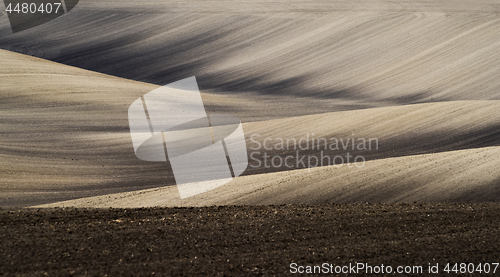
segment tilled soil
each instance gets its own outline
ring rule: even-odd
[[[311,266],[329,263],[335,266],[347,266],[365,262],[371,266],[391,266],[394,271],[397,266],[423,266],[423,274],[388,274],[419,276],[429,275],[427,266],[439,264],[439,273],[434,276],[457,274],[443,272],[446,263],[474,263],[476,269],[479,264],[490,263],[493,271],[495,263],[500,262],[500,203],[464,204],[367,204],[361,204],[341,204],[266,206],[231,206],[192,208],[94,209],[0,209],[0,276],[131,276],[148,275],[171,276],[196,276],[289,275],[296,270],[307,270]],[[342,275],[366,275],[365,270]]]

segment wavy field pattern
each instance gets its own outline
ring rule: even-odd
[[[500,143],[500,4],[492,0],[474,1],[301,1],[184,1],[159,3],[154,1],[89,1],[80,2],[70,13],[38,27],[12,34],[4,11],[0,17],[0,61],[0,206],[62,205],[119,206],[321,203],[325,202],[496,201],[499,195],[498,150]],[[218,189],[182,202],[177,197],[171,170],[167,164],[139,161],[134,154],[128,128],[127,109],[134,100],[159,86],[196,75],[208,113],[230,113],[242,119],[250,154],[253,134],[261,144],[267,138],[337,138],[378,138],[379,148],[375,151],[353,151],[367,159],[364,167],[322,167],[313,169],[249,167],[243,176]],[[286,157],[297,149],[276,149],[272,143],[268,155]],[[313,150],[304,151],[304,156],[317,153]],[[328,153],[345,154],[346,150]]]

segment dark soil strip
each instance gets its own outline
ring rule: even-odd
[[[424,272],[413,276],[426,276],[429,264],[439,263],[440,273],[433,276],[447,275],[442,271],[446,263],[492,263],[500,263],[500,203],[468,204],[415,204],[326,204],[311,206],[288,205],[284,206],[244,206],[189,208],[101,209],[0,209],[0,276],[138,276],[142,275],[173,276],[195,276],[290,275],[290,264],[295,262],[298,266],[319,265],[326,263],[343,266],[359,262],[371,265],[398,266],[423,266]],[[359,274],[341,274],[345,276],[363,276]]]

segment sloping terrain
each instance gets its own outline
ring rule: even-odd
[[[500,147],[494,147],[402,157],[369,161],[364,164],[351,164],[239,177],[228,184],[211,191],[181,200],[176,186],[72,200],[44,205],[38,207],[110,207],[123,208],[132,207],[183,206],[242,205],[312,204],[330,202],[344,203],[361,202],[473,202],[496,201],[500,198],[500,174],[496,169],[500,163],[497,158],[500,152]]]
[[[336,110],[449,100],[476,100],[499,99],[500,82],[497,77],[500,70],[500,20],[498,16],[500,5],[495,0],[413,1],[272,1],[189,1],[171,2],[122,0],[118,1],[101,1],[83,0],[68,14],[48,23],[20,33],[11,34],[5,15],[0,28],[0,48],[29,53],[78,67],[135,80],[162,85],[195,75],[202,89],[220,93],[241,94],[267,100],[286,99],[280,96],[308,97],[325,101]]]
[[[129,132],[127,112],[131,102],[159,86],[118,78],[63,65],[7,51],[0,50],[0,188],[1,192],[0,205],[23,205],[106,193],[172,184],[171,170],[163,163],[144,163],[135,157]],[[218,113],[238,109],[241,115],[258,114],[265,116],[265,107],[255,105],[241,97],[226,97],[204,93],[203,98],[208,107],[217,107]]]
[[[2,50],[2,69],[1,109],[2,149],[0,162],[2,199],[2,205],[30,205],[117,192],[131,191],[175,184],[171,170],[167,164],[144,162],[137,159],[133,152],[128,126],[127,111],[131,102],[158,86],[118,78],[62,65]],[[329,113],[245,123],[244,128],[250,161],[245,175],[304,168],[299,164],[289,167],[266,167],[262,158],[264,152],[272,157],[294,155],[297,149],[304,155],[320,157],[321,153],[332,156],[350,154],[363,157],[367,160],[499,145],[498,134],[498,120],[500,116],[500,103],[495,100],[483,101],[457,101],[409,105]],[[203,97],[208,107],[219,107],[219,111],[228,112],[232,109],[239,109],[238,115],[243,117],[253,113],[265,116],[266,108],[244,104],[252,101],[239,96],[226,96],[204,93]],[[365,150],[354,149],[338,144],[339,149],[331,150],[329,141],[333,139],[378,139],[373,149]],[[277,139],[294,139],[298,142],[283,149],[276,147]],[[328,150],[324,144],[312,146],[318,138],[328,139]]]
[[[500,174],[500,3],[496,0],[355,0],[315,1],[293,0],[213,0],[159,1],[139,0],[81,0],[70,12],[45,24],[13,34],[0,0],[0,276],[170,275],[209,276],[279,275],[293,273],[292,262],[300,266],[365,264],[372,266],[407,266],[417,271],[405,275],[429,275],[428,267],[439,263],[439,275],[444,275],[446,263],[473,263],[476,275],[486,273],[486,266],[498,273]],[[242,119],[250,164],[242,175],[219,188],[181,200],[169,162],[144,162],[135,157],[127,119],[130,103],[160,86],[192,76],[196,76],[208,115],[226,113]]]
[[[277,181],[306,171],[293,171],[310,165],[268,166],[263,154],[282,159],[295,154],[309,157],[361,155],[368,165],[381,163],[386,166],[421,168],[426,153],[439,164],[426,173],[404,170],[401,179],[408,178],[421,185],[430,180],[453,180],[455,169],[447,170],[448,161],[439,155],[470,155],[474,161],[478,151],[489,151],[499,144],[500,100],[500,47],[500,5],[493,0],[475,1],[324,1],[310,2],[298,1],[252,2],[212,1],[167,2],[147,1],[82,1],[69,13],[50,22],[12,35],[5,12],[0,17],[0,48],[10,50],[0,52],[0,206],[27,206],[78,198],[133,191],[174,185],[173,174],[168,164],[138,161],[133,152],[128,128],[127,109],[132,102],[158,86],[192,76],[197,78],[208,113],[231,113],[243,120],[250,162],[244,177],[233,182],[264,180],[251,186],[275,186]],[[377,139],[376,149],[362,149],[345,147],[323,149],[325,143],[311,147],[318,139],[337,140]],[[469,168],[468,175],[482,177],[481,185],[496,185],[496,176],[484,175],[479,160]],[[384,173],[382,167],[369,173],[367,179],[350,168],[344,169],[352,186]],[[305,177],[304,182],[316,182],[313,191],[321,191],[335,175],[328,168],[319,180]],[[434,196],[403,197],[408,185],[397,194],[377,199],[388,201],[432,200]],[[307,201],[362,201],[367,195],[360,192],[360,198],[309,197]],[[279,139],[300,141],[292,148],[279,147]],[[292,182],[287,189],[300,191],[301,184]],[[10,52],[15,51],[44,58],[39,59]],[[277,203],[296,200],[290,198],[276,198]],[[470,199],[480,201],[493,198],[476,196]],[[438,201],[463,199],[456,195]],[[382,185],[370,180],[375,190]],[[488,168],[494,165],[495,160],[489,160]],[[253,198],[248,203],[262,203]]]

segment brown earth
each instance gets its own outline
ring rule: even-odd
[[[410,276],[427,276],[428,264],[439,264],[439,276],[448,275],[443,272],[446,263],[491,263],[500,263],[498,242],[500,238],[500,206],[496,203],[472,204],[339,204],[264,206],[218,206],[194,208],[91,209],[0,209],[0,275],[7,276],[143,276],[147,275],[170,276],[281,276],[290,274],[290,263],[304,266],[328,263],[342,266],[351,263],[367,263],[372,266],[389,265],[396,270],[397,266],[423,266],[423,274],[406,274]],[[349,276],[364,276],[361,272]],[[483,273],[473,276],[491,276]]]

